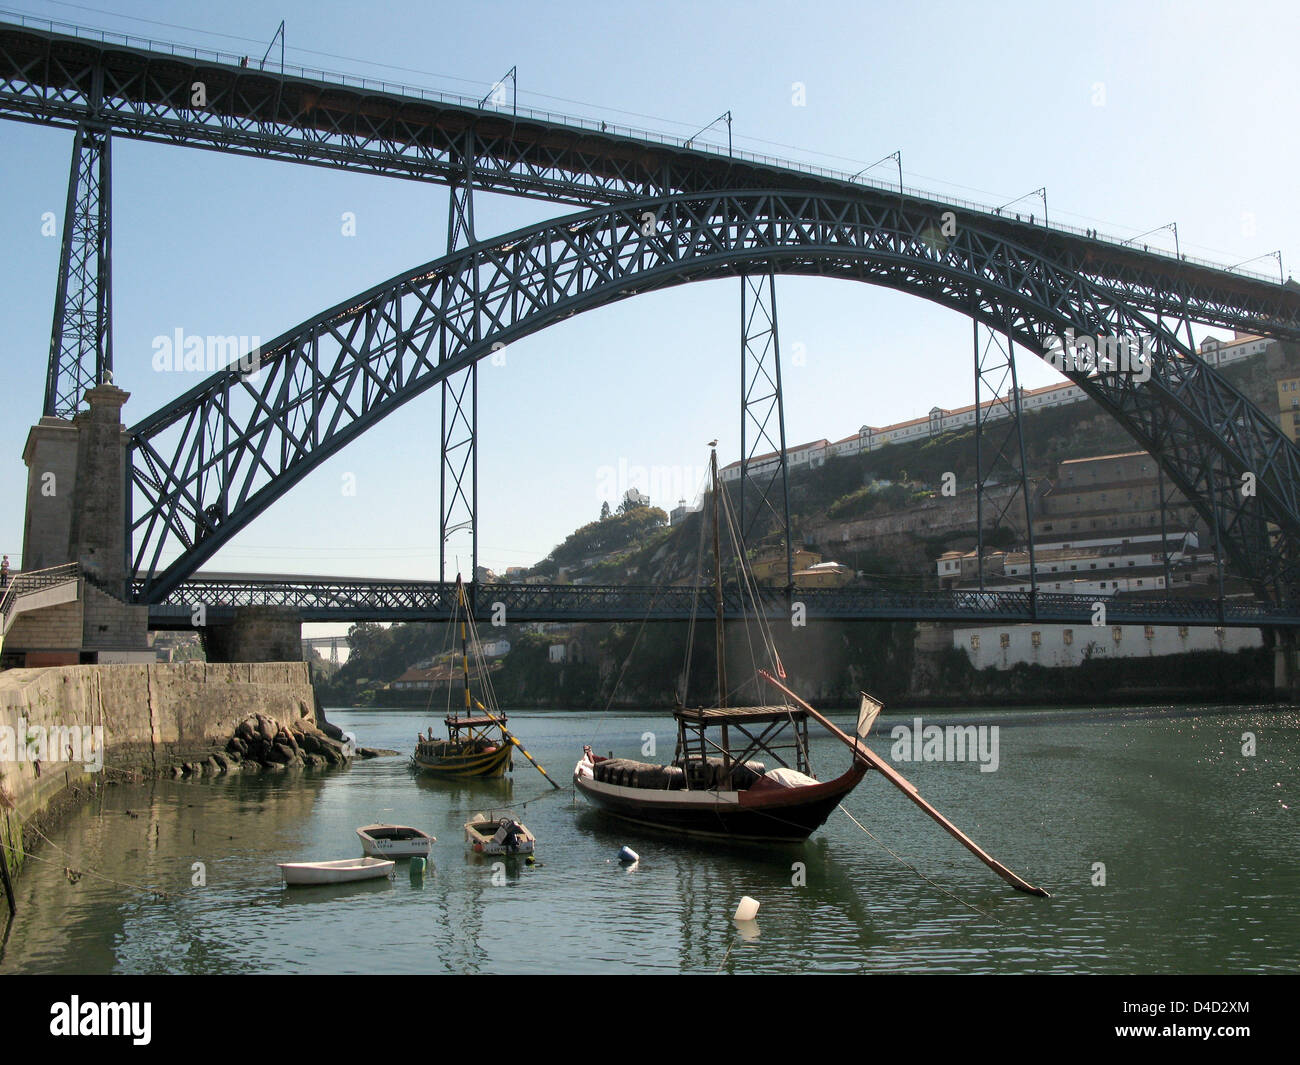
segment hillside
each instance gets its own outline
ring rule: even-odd
[[[860,585],[934,588],[934,560],[945,551],[975,546],[974,520],[939,527],[910,519],[935,509],[944,474],[955,474],[959,501],[974,482],[974,429],[970,428],[927,439],[891,444],[868,454],[829,458],[821,468],[797,470],[789,478],[793,540],[852,568]],[[504,705],[584,707],[672,705],[687,642],[685,625],[658,623],[532,627],[511,625],[491,632],[513,644],[493,682]],[[523,576],[537,580],[658,585],[694,583],[706,524],[698,511],[671,527],[662,508],[629,504],[579,527]],[[912,688],[915,636],[910,623],[823,623],[774,633],[789,676],[799,689],[825,702],[849,704],[863,685],[892,703],[918,699]],[[443,627],[412,624],[389,627],[356,625],[349,635],[353,654],[331,679],[321,678],[322,698],[339,702],[383,702],[383,686],[444,645]],[[1121,452],[1136,447],[1125,431],[1095,405],[1087,402],[1025,413],[1023,426],[1028,472],[1034,492],[1048,485],[1060,461]],[[1069,694],[1077,683],[1063,670],[974,676],[964,655],[940,668],[940,685],[925,701],[936,701],[948,689],[991,702]],[[1276,378],[1300,373],[1300,347],[1276,344],[1265,354],[1223,369],[1223,374],[1265,411],[1277,411]],[[770,513],[758,521],[749,548],[750,556],[781,548],[780,533]],[[1228,664],[1195,666],[1196,675],[1220,682],[1236,668],[1253,698],[1257,662],[1248,671]],[[702,678],[713,676],[715,652],[708,627],[697,634],[693,657]],[[1135,698],[1146,696],[1132,685],[1130,665],[1095,666]],[[864,539],[855,532],[876,517],[890,518],[891,532]],[[729,635],[728,658],[744,659],[749,646],[738,626]],[[986,543],[1007,546],[1020,536],[1016,527],[986,531]],[[1181,663],[1159,682],[1150,674],[1154,692],[1189,675]],[[1078,699],[1095,698],[1097,674],[1075,693]],[[436,706],[446,702],[446,688],[420,698]],[[550,648],[564,643],[564,662],[552,662]],[[708,690],[691,690],[687,702],[710,698]],[[734,483],[725,487],[734,508],[739,505]]]

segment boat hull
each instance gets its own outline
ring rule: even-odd
[[[574,776],[575,788],[599,811],[630,823],[697,837],[770,842],[801,842],[823,824],[837,805],[862,779],[867,767],[856,763],[849,771],[832,781],[795,788],[769,788],[740,791],[663,791],[601,783],[576,770]]]
[[[526,840],[521,839],[516,847],[512,849],[502,844],[478,840],[471,836],[467,838],[468,847],[471,853],[487,856],[525,856],[533,854],[535,850],[535,841],[530,839]]]
[[[487,856],[503,856],[530,855],[534,853],[536,840],[530,831],[511,814],[506,818],[517,825],[519,832],[513,845],[496,841],[494,837],[501,823],[501,818],[489,818],[479,815],[464,825],[468,847],[472,853]]]
[[[418,771],[432,776],[450,778],[502,778],[512,765],[510,744],[503,744],[493,751],[439,756],[431,756],[418,753],[413,757],[412,764]]]
[[[436,838],[432,836],[403,826],[374,825],[356,830],[366,856],[384,859],[404,859],[414,857],[429,857]],[[384,838],[380,835],[372,834],[374,830],[384,831],[397,828],[412,834],[404,838]]]
[[[372,858],[306,863],[278,863],[286,886],[300,886],[334,884],[388,877],[394,868],[394,861]]]

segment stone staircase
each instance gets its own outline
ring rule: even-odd
[[[8,582],[0,592],[0,649],[2,649],[4,637],[19,616],[33,611],[77,601],[80,594],[80,566],[75,562],[50,568],[11,573]]]

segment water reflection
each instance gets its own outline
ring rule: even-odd
[[[347,900],[389,893],[394,889],[393,880],[388,877],[370,880],[330,885],[302,885],[286,886],[275,896],[279,906],[307,906],[336,903]]]
[[[1294,923],[1300,843],[1294,828],[1300,717],[1293,711],[1242,709],[1173,717],[1134,713],[1024,722],[1017,711],[1002,711],[1001,762],[997,773],[982,774],[975,765],[914,763],[904,769],[922,792],[995,856],[1055,894],[1043,901],[1012,892],[886,784],[869,776],[844,804],[881,842],[874,842],[838,811],[806,844],[769,847],[692,840],[613,822],[567,793],[550,793],[530,769],[517,780],[445,782],[411,774],[405,756],[355,763],[351,769],[105,787],[49,836],[16,884],[20,917],[0,941],[0,972],[878,972],[900,970],[976,972],[1292,971],[1300,964],[1300,937]],[[283,888],[276,862],[360,857],[357,826],[377,821],[416,825],[439,838],[424,877],[413,882],[404,860],[392,879],[318,888]],[[598,715],[519,713],[513,721],[530,750],[563,779],[576,749],[603,721]],[[471,856],[462,826],[475,812],[513,808],[538,838],[536,862]],[[330,716],[370,745],[401,748],[419,714],[333,712]],[[620,747],[613,734],[638,738],[657,719],[626,713],[605,721],[604,746]],[[741,930],[731,918],[745,894],[761,902],[761,930]],[[814,740],[813,759],[835,759],[835,741]],[[1258,736],[1258,757],[1241,756],[1241,734]],[[641,856],[635,864],[617,861],[625,843]],[[1106,886],[1093,885],[1095,864],[1105,865]],[[206,870],[206,885],[193,884],[196,861]],[[83,874],[71,884],[64,867]]]

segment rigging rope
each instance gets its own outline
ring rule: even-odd
[[[860,829],[898,861],[932,886],[962,905],[1000,924],[1005,924],[998,917],[967,902],[938,884],[900,856],[885,844],[860,822],[841,804],[836,805]]]
[[[137,893],[153,895],[166,900],[174,896],[170,893],[158,888],[129,883],[113,879],[91,869],[75,869],[65,864],[65,872],[71,883],[83,876],[89,876]],[[74,856],[51,840],[34,824],[28,823],[25,827],[31,830],[43,841],[70,861],[77,860]],[[57,862],[51,861],[35,854],[25,853],[24,860],[30,859],[57,866]],[[17,856],[16,849],[11,846],[8,849]]]

